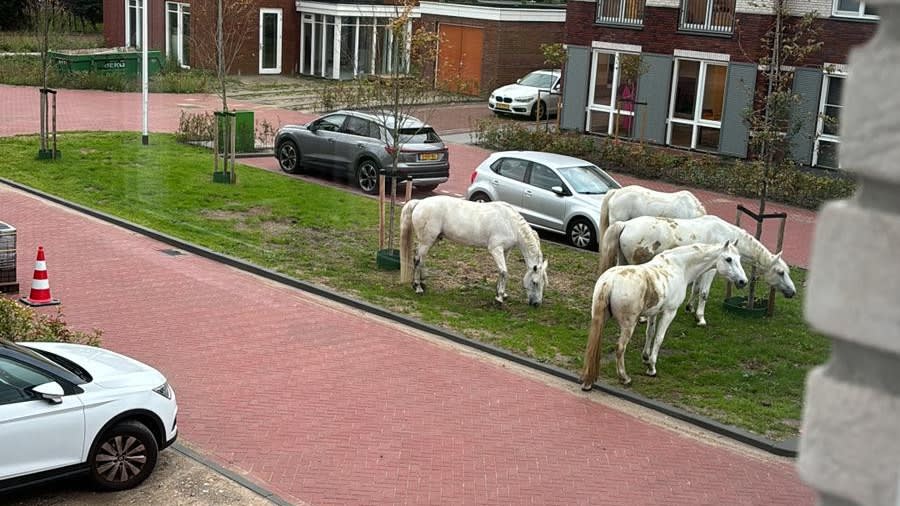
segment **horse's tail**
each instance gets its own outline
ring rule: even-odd
[[[609,309],[609,301],[611,289],[611,283],[598,281],[593,298],[592,315],[588,340],[584,358],[584,367],[581,379],[582,383],[582,390],[591,390],[593,383],[598,379],[600,366],[602,333]]]
[[[413,278],[412,252],[413,250],[413,235],[412,212],[420,200],[416,199],[410,199],[403,207],[401,212],[400,237],[400,282],[405,283],[412,282]]]
[[[607,228],[600,245],[600,274],[602,274],[611,267],[617,265],[620,253],[620,237],[624,229],[625,222],[616,222]]]
[[[601,202],[601,208],[598,233],[597,237],[598,241],[603,241],[605,232],[609,225],[609,202],[616,190],[610,188],[607,192]]]

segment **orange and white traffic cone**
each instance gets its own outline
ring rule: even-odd
[[[19,299],[21,302],[30,306],[43,306],[60,304],[60,301],[51,297],[49,282],[44,251],[41,245],[38,249],[30,295]]]

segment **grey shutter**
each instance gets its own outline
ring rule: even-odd
[[[811,164],[814,145],[821,90],[823,79],[823,73],[821,69],[799,68],[794,70],[793,91],[800,99],[792,108],[792,123],[800,123],[800,129],[791,140],[791,157],[796,161],[807,165]]]
[[[560,118],[560,128],[566,130],[583,131],[585,126],[588,94],[591,50],[586,47],[568,45],[567,50],[567,59],[563,87],[563,106]]]
[[[724,107],[721,124],[719,153],[742,158],[746,158],[749,135],[749,126],[746,120],[746,113],[751,106],[755,91],[757,69],[755,64],[743,63],[729,63]]]
[[[635,110],[636,115],[635,124],[634,138],[643,138],[648,141],[664,145],[665,139],[673,61],[671,56],[649,54],[641,54],[642,65],[647,70],[639,77],[637,101],[646,103],[646,105],[636,105]]]

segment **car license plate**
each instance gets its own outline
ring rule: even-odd
[[[439,155],[436,153],[423,153],[419,155],[419,160],[422,161],[435,161],[439,159]]]
[[[510,107],[509,104],[503,103],[496,103],[495,106],[496,109],[509,110]]]

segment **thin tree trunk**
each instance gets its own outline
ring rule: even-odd
[[[218,0],[217,5],[217,41],[216,45],[217,51],[217,60],[218,76],[222,99],[223,107],[223,112],[228,111],[227,100],[227,95],[225,79],[225,58],[224,35],[223,22],[224,8],[223,4],[224,0]]]

